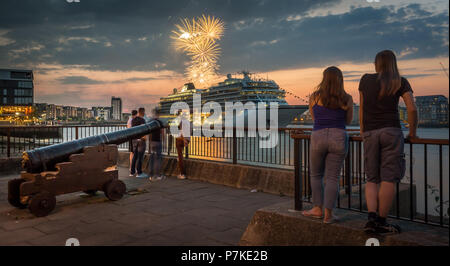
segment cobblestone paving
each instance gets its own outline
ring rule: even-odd
[[[7,181],[19,175],[0,176],[0,245],[65,245],[67,238],[77,238],[82,245],[237,245],[255,210],[268,205],[291,200],[291,198],[278,196],[259,192],[253,193],[249,191],[189,180],[178,180],[172,177],[162,181],[150,182],[146,180],[127,177],[127,169],[119,168],[120,177],[127,185],[128,193],[121,201],[112,202],[107,200],[101,191],[95,196],[88,196],[83,193],[74,193],[57,197],[57,207],[48,217],[35,218],[27,209],[21,210],[11,207],[7,201]]]

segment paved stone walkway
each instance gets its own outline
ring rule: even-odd
[[[7,181],[19,175],[0,176],[0,245],[65,245],[67,238],[77,238],[81,245],[237,245],[255,211],[261,207],[290,200],[289,198],[259,192],[253,193],[249,191],[195,181],[170,178],[163,181],[152,182],[128,177],[126,169],[120,167],[119,172],[122,180],[127,184],[128,193],[122,200],[114,202],[108,201],[101,192],[94,196],[88,196],[82,193],[75,193],[57,197],[57,207],[48,217],[37,218],[30,214],[28,209],[23,210],[15,209],[7,203]]]

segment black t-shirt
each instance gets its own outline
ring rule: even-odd
[[[152,130],[151,137],[151,141],[160,142],[161,142],[161,129],[159,128],[157,129],[153,131]],[[153,119],[156,120],[161,124],[163,123],[158,119]]]
[[[136,117],[133,119],[132,119],[131,123],[132,127],[138,126],[144,124],[145,124],[145,120],[141,117],[138,116]]]
[[[401,128],[398,109],[399,98],[406,92],[412,91],[410,84],[405,78],[401,77],[401,88],[392,96],[387,95],[380,99],[378,97],[381,88],[380,84],[377,80],[377,74],[365,74],[361,79],[359,86],[359,91],[363,92],[363,131],[368,131],[388,127],[394,127]]]

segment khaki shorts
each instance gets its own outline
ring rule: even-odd
[[[406,165],[404,151],[404,137],[400,128],[392,127],[383,128],[369,131],[363,133],[365,171],[368,182],[379,183],[383,181],[396,183],[401,181],[405,174]]]

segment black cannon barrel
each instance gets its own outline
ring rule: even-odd
[[[151,133],[153,131],[163,127],[162,123],[157,120],[152,120],[149,122],[142,125],[117,131],[94,136],[53,145],[26,151],[23,154],[22,166],[27,172],[34,173],[38,173],[46,170],[53,169],[55,164],[61,162],[68,160],[69,155],[82,152],[83,148],[89,146],[97,146],[103,144],[120,144],[128,141],[131,139],[136,139]]]

